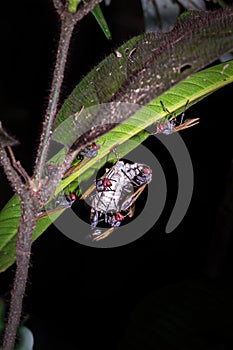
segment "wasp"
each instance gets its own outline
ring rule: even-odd
[[[89,145],[80,151],[80,152],[77,156],[77,158],[78,160],[91,159],[96,157],[100,148],[100,145],[94,142],[90,145]],[[63,177],[63,179],[67,178],[80,168],[80,161],[79,163],[70,167],[65,173]]]
[[[71,192],[68,193],[70,194],[62,193],[61,193],[57,196],[46,206],[40,210],[37,214],[37,218],[40,219],[44,217],[48,216],[61,210],[71,207],[74,202],[76,201],[77,197],[75,193]]]
[[[97,156],[98,152],[99,148],[100,150],[100,145],[96,144],[98,143],[92,142],[92,144],[86,147],[82,150],[80,152],[78,155],[78,158],[90,158],[88,159],[95,158]]]
[[[160,121],[156,123],[156,130],[154,134],[164,134],[168,135],[191,127],[199,123],[200,119],[200,118],[187,119],[186,121],[183,121],[185,114],[186,109],[189,101],[187,101],[183,112],[181,116],[181,120],[178,124],[176,117],[175,117],[171,120],[170,118],[175,115],[169,111],[164,105],[162,101],[160,101],[161,104],[164,111],[169,113],[169,115],[168,120],[164,121]]]
[[[120,226],[123,221],[126,217],[130,217],[129,218],[133,217],[135,209],[135,203],[137,199],[143,191],[147,185],[147,183],[146,183],[141,186],[132,194],[127,197],[124,201],[121,206],[121,210],[119,213],[119,211],[115,213],[105,213],[105,222],[107,222],[111,227],[104,232],[97,228],[93,231],[92,236],[92,240],[95,241],[99,241],[107,237],[113,232],[115,228]],[[98,222],[103,221],[103,219],[98,221]],[[102,212],[101,215],[103,215]]]
[[[124,163],[123,161],[119,161],[110,169],[106,169],[106,173],[103,179],[97,181],[96,186],[96,193],[93,197],[91,205],[94,210],[105,213],[112,211],[117,212],[119,209],[121,204],[122,198],[124,198],[134,191],[134,185],[137,189],[141,185],[149,183],[151,179],[151,175],[152,171],[149,167],[143,164],[133,163],[134,164]]]
[[[112,184],[112,181],[116,181],[114,180],[111,181],[109,178],[105,177],[104,179],[101,179],[96,182],[96,188],[98,192],[110,190],[111,191],[113,191],[112,186],[111,188]]]
[[[119,161],[111,168],[106,170],[106,172],[104,176],[96,182],[96,191],[91,200],[91,211],[90,220],[92,229],[94,229],[93,236],[99,236],[92,240],[98,240],[104,238],[111,233],[114,228],[118,227],[125,218],[126,217],[132,217],[134,212],[133,208],[135,202],[146,186],[152,179],[152,170],[147,165],[136,163],[130,164],[123,161]],[[106,231],[103,235],[100,235],[101,231],[99,229],[95,229],[100,221],[103,221],[111,227],[110,232]],[[87,194],[84,194],[82,199],[86,198]],[[92,191],[88,191],[89,196]]]

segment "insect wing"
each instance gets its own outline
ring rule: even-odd
[[[57,213],[60,211],[63,211],[65,209],[70,207],[71,206],[67,206],[63,205],[65,206],[61,206],[57,208],[46,210],[39,212],[37,216],[37,219],[41,219],[45,217],[50,217],[50,215]]]
[[[126,211],[135,203],[137,199],[143,191],[145,188],[147,184],[146,182],[145,184],[141,186],[131,195],[122,203],[121,208],[122,211]]]
[[[102,233],[97,235],[92,238],[92,241],[99,241],[104,239],[111,235],[117,227],[116,225],[116,227],[112,227],[108,229]],[[132,217],[134,215],[135,207],[135,203],[133,203],[130,207],[128,212],[126,216],[125,214],[125,218],[127,216]]]
[[[96,189],[96,185],[94,184],[90,186],[84,193],[80,198],[80,200],[84,200],[88,197],[89,197],[92,192]]]
[[[112,234],[115,228],[113,227],[110,228],[101,234],[98,235],[93,238],[92,241],[99,241],[107,237],[111,234]]]
[[[40,219],[46,217],[63,210],[72,206],[72,205],[76,200],[77,198],[75,194],[73,193],[69,193],[69,195],[64,194],[66,195],[64,196],[58,197],[52,201],[53,205],[56,207],[54,208],[42,209],[39,213],[38,211],[37,218]]]
[[[71,166],[65,173],[63,177],[63,179],[64,179],[70,176],[80,169],[81,167],[87,163],[89,159],[85,159],[81,161],[81,162],[74,166]]]
[[[130,207],[128,212],[127,215],[129,218],[132,218],[135,212],[135,201]]]
[[[176,132],[186,129],[198,124],[200,122],[200,118],[192,118],[194,119],[189,119],[187,120],[183,123],[175,127],[174,130]]]

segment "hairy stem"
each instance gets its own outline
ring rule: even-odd
[[[22,310],[23,299],[25,292],[29,266],[30,260],[30,256],[32,240],[32,235],[35,228],[36,220],[34,213],[33,206],[29,193],[25,193],[24,198],[21,202],[22,215],[21,220],[21,224],[18,230],[16,248],[16,270],[13,288],[11,294],[11,298],[10,307],[3,343],[3,350],[10,350],[14,349],[14,346],[18,328],[19,327]]]
[[[23,183],[21,178],[18,174],[14,169],[10,161],[4,148],[5,147],[0,146],[0,164],[3,166],[4,170],[5,173],[10,184],[14,191],[15,192],[20,196],[21,195],[23,191],[27,191],[27,190]]]
[[[39,188],[40,180],[42,176],[46,161],[49,147],[54,119],[56,115],[59,99],[61,87],[63,81],[66,62],[70,41],[73,29],[75,24],[72,20],[72,15],[66,14],[62,21],[60,38],[58,48],[55,68],[54,71],[52,83],[51,92],[49,97],[49,101],[47,109],[43,126],[43,130],[41,135],[41,139],[38,151],[34,173],[35,175],[35,189]]]
[[[40,186],[40,183],[47,158],[55,116],[56,116],[60,93],[63,80],[67,57],[71,38],[73,30],[77,22],[79,21],[92,10],[93,10],[95,6],[103,0],[93,0],[88,3],[81,6],[78,10],[76,14],[72,14],[64,10],[62,13],[60,7],[59,2],[54,0],[54,5],[60,15],[61,21],[61,30],[59,43],[58,47],[56,60],[48,106],[46,111],[44,123],[37,155],[34,172],[35,181],[34,184],[34,191],[38,190]]]
[[[10,350],[14,349],[15,340],[22,310],[22,304],[24,293],[25,293],[28,270],[30,256],[32,235],[34,230],[36,221],[33,209],[34,209],[34,202],[29,191],[23,183],[21,178],[12,166],[10,161],[4,148],[0,146],[0,161],[3,167],[9,182],[16,193],[17,193],[21,200],[22,213],[21,220],[21,224],[18,230],[16,249],[16,271],[10,306],[9,314],[4,336],[3,345],[3,350]]]

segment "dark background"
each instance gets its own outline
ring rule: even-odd
[[[167,170],[168,194],[165,210],[153,229],[137,241],[119,248],[105,249],[96,249],[80,245],[70,240],[51,226],[33,246],[29,281],[24,306],[24,315],[29,315],[28,325],[35,337],[35,349],[86,349],[96,346],[112,350],[124,335],[132,313],[136,306],[149,295],[158,295],[162,289],[192,281],[203,281],[210,280],[220,288],[230,290],[232,281],[232,237],[218,236],[218,244],[211,248],[216,235],[214,229],[220,204],[224,197],[227,175],[230,169],[232,156],[231,130],[232,126],[232,86],[227,86],[188,110],[186,117],[201,117],[200,125],[190,130],[184,131],[182,135],[192,158],[195,178],[195,184],[192,202],[184,219],[177,229],[169,235],[165,235],[165,227],[174,203],[177,185],[174,181],[174,169],[162,148],[153,151]],[[51,2],[45,0],[38,2],[22,0],[9,5],[5,3],[0,14],[1,71],[0,88],[0,117],[5,128],[20,140],[20,145],[14,149],[16,156],[31,175],[43,117],[46,107],[55,58],[59,27],[57,18]],[[102,6],[106,18],[113,36],[112,42],[107,41],[91,14],[78,24],[72,42],[62,94],[62,99],[68,96],[79,80],[96,64],[115,48],[131,37],[142,32],[144,27],[140,2],[135,0],[119,1],[112,0],[112,4],[108,7]],[[1,296],[8,302],[15,266],[0,276]],[[0,207],[13,195],[3,173],[1,171],[1,186]],[[227,248],[220,248],[223,240]],[[229,341],[221,340],[223,344],[228,345]],[[152,147],[149,139],[146,146]]]

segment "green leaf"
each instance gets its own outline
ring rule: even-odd
[[[127,121],[99,139],[98,142],[101,146],[97,157],[88,161],[77,171],[69,177],[62,181],[57,191],[59,192],[70,184],[75,188],[75,182],[78,178],[79,183],[92,175],[95,170],[99,160],[104,164],[106,157],[112,148],[116,147],[120,157],[122,157],[148,137],[150,133],[144,129],[153,124],[159,119],[166,117],[167,113],[163,111],[160,102],[161,99],[168,110],[172,112],[177,110],[177,114],[182,112],[188,99],[189,101],[189,107],[211,93],[228,84],[233,82],[233,61],[229,61],[202,71],[181,82],[174,87],[150,102],[149,104],[138,112]],[[19,224],[20,210],[19,201],[15,195],[6,205],[0,213],[0,271],[4,271],[14,262],[15,254],[15,244],[17,229]],[[37,221],[36,229],[34,233],[33,240],[39,237],[47,228],[51,223],[51,219],[46,217]],[[53,214],[53,220],[61,214],[62,210]]]
[[[107,39],[110,40],[112,39],[110,31],[106,21],[103,15],[102,11],[99,4],[94,8],[95,9],[91,11],[96,20],[101,28]],[[90,1],[88,0],[82,0],[86,3],[88,3]]]
[[[95,166],[95,164],[108,155],[109,151],[115,148],[119,151],[119,157],[123,156],[131,151],[127,143],[128,139],[131,145],[132,141],[136,142],[134,138],[138,137],[139,144],[146,139],[149,134],[146,130],[158,120],[166,117],[168,113],[164,111],[159,100],[162,100],[167,109],[171,112],[176,112],[176,115],[183,112],[185,106],[188,100],[189,101],[188,108],[213,92],[226,85],[233,82],[233,60],[207,69],[195,74],[189,78],[180,83],[175,87],[169,90],[152,101],[146,106],[141,109],[132,117],[127,120],[107,134],[98,139],[98,143],[102,146],[97,155],[94,159],[91,159],[76,172],[62,182],[62,183],[58,188],[58,193],[76,179],[83,180],[83,174],[89,169]]]
[[[171,32],[161,34],[155,33],[150,33],[132,39],[122,46],[92,70],[74,90],[67,100],[58,114],[55,126],[56,127],[69,116],[81,110],[82,106],[88,107],[108,102],[116,102],[115,107],[103,114],[102,109],[96,118],[83,120],[81,115],[81,121],[88,124],[90,132],[84,134],[76,140],[74,145],[78,151],[84,146],[94,141],[96,135],[100,136],[111,130],[115,123],[121,123],[129,118],[133,113],[129,108],[124,114],[117,110],[119,103],[131,103],[144,106],[170,88],[206,65],[212,62],[225,52],[231,50],[233,46],[233,9],[229,8],[225,10],[191,12],[176,24]],[[83,127],[79,120],[79,129]]]
[[[138,36],[133,38],[108,56],[84,77],[80,83],[76,87],[62,106],[55,121],[55,128],[69,116],[81,110],[83,105],[85,108],[94,106],[100,103],[108,102],[121,86],[125,83],[127,76],[127,63],[129,54],[134,48],[138,41],[142,39],[142,36]],[[116,77],[114,75],[116,71]]]

